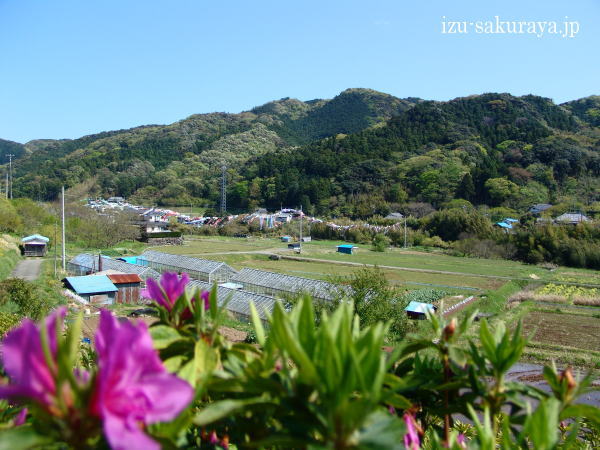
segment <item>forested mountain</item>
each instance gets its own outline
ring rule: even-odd
[[[560,196],[570,196],[588,202],[598,200],[600,167],[600,130],[587,120],[588,113],[575,116],[571,106],[557,106],[548,99],[533,96],[515,97],[508,94],[486,94],[443,102],[423,102],[390,120],[386,125],[340,138],[335,136],[310,144],[295,152],[280,152],[262,156],[251,161],[243,177],[252,185],[272,184],[271,190],[263,188],[258,202],[273,206],[280,204],[315,206],[317,211],[333,210],[337,214],[362,217],[375,213],[386,213],[393,204],[400,204],[409,199],[430,203],[438,207],[458,197],[477,204],[500,205],[523,209],[532,204],[560,200]]]
[[[438,208],[459,198],[474,203],[525,210],[533,203],[580,201],[588,205],[600,199],[600,129],[598,125],[600,97],[590,97],[558,105],[548,99],[534,96],[515,97],[509,94],[483,94],[442,102],[397,98],[367,89],[348,89],[331,100],[302,101],[286,98],[237,114],[218,113],[195,115],[166,127],[156,125],[98,134],[71,141],[38,141],[26,144],[28,151],[18,162],[15,192],[42,199],[53,198],[62,182],[71,187],[86,180],[94,193],[122,195],[144,203],[172,204],[218,204],[220,168],[226,162],[229,181],[228,205],[235,208],[303,206],[312,213],[365,217],[399,208],[408,201],[428,203]]]
[[[24,145],[22,144],[11,141],[0,139],[0,164],[4,164],[8,159],[7,155],[11,154],[15,156],[13,157],[16,159],[24,155],[26,151]]]
[[[98,193],[112,193],[131,197],[139,188],[148,187],[137,196],[149,195],[159,202],[183,201],[185,196],[209,199],[212,188],[205,181],[213,179],[224,162],[235,171],[240,170],[249,158],[311,142],[317,139],[342,133],[352,133],[382,122],[406,110],[419,100],[415,99],[402,100],[389,95],[366,89],[348,89],[331,100],[314,100],[306,102],[290,99],[275,101],[239,114],[215,113],[194,115],[168,126],[154,125],[101,133],[72,140],[35,140],[24,145],[18,144],[22,158],[16,168],[15,193],[41,199],[53,199],[61,185],[73,186],[96,176],[95,188]],[[182,161],[189,178],[186,182],[179,173]]]

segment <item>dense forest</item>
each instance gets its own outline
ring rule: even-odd
[[[228,205],[233,209],[303,205],[312,214],[363,218],[400,209],[409,202],[420,202],[437,209],[460,199],[468,204],[510,208],[521,212],[534,203],[570,203],[579,208],[592,205],[600,195],[600,97],[594,96],[559,105],[546,98],[531,96],[515,97],[509,94],[483,94],[442,102],[402,99],[367,89],[348,89],[331,100],[302,101],[286,98],[237,114],[216,113],[196,115],[167,126],[155,125],[102,133],[73,140],[37,140],[23,145],[0,140],[0,152],[16,154],[14,194],[47,201],[55,198],[62,183],[69,187],[85,185],[89,195],[120,195],[145,204],[181,205],[190,203],[213,206],[218,202],[221,165],[228,164]]]

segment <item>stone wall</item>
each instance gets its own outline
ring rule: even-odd
[[[184,240],[183,237],[173,237],[169,238],[148,238],[147,243],[151,246],[177,245],[183,245]]]

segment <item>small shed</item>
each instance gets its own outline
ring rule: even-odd
[[[22,239],[22,243],[24,251],[24,256],[45,256],[47,249],[47,245],[49,241],[49,238],[38,234],[34,234],[26,237]]]
[[[292,238],[289,236],[282,236],[281,239],[281,241],[286,243],[291,242]]]
[[[351,244],[345,244],[337,246],[337,252],[345,254],[353,254],[354,252],[358,247],[354,246]]]
[[[411,301],[404,310],[407,312],[407,316],[411,319],[420,320],[425,320],[427,317],[427,311],[434,313],[437,307],[431,304],[414,301]]]
[[[116,293],[118,289],[110,280],[107,275],[87,275],[89,276],[69,277],[65,278],[65,284],[78,295],[87,301],[94,304],[114,304]]]
[[[142,280],[137,274],[108,274],[107,276],[118,290],[115,297],[115,303],[119,303],[134,304],[139,303],[140,297],[140,291]]]

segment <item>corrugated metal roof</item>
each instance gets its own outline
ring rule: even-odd
[[[118,290],[106,275],[88,275],[90,276],[68,277],[66,278],[67,282],[78,295],[97,293],[114,292]]]
[[[220,286],[217,289],[217,301],[219,305],[223,305],[227,301],[226,309],[233,313],[251,317],[250,303],[253,302],[261,319],[266,319],[267,315],[271,313],[277,300],[271,297],[242,290],[235,289],[231,289]],[[188,283],[188,288],[198,288],[202,290],[211,290],[213,286],[211,283],[197,280],[193,280]]]
[[[141,278],[136,274],[107,274],[108,278],[115,284],[136,283],[141,283]]]
[[[300,277],[265,271],[248,268],[243,268],[240,272],[233,276],[231,281],[238,283],[264,287],[291,293],[300,293],[305,292],[319,298],[330,300],[339,289],[346,289],[346,287],[337,285],[321,280],[316,280]]]
[[[158,272],[151,268],[135,264],[131,264],[104,256],[102,256],[102,269],[106,270],[110,269],[125,273],[135,273],[145,280],[148,278],[159,279],[160,275]],[[98,269],[98,256],[87,253],[81,253],[69,261],[70,264],[82,267],[88,270]]]
[[[422,313],[426,313],[429,309],[429,311],[434,312],[435,310],[435,306],[431,304],[418,302],[416,301],[412,301],[406,306],[405,311],[409,312]]]
[[[338,248],[358,248],[354,246],[355,245],[349,244],[345,244],[336,246]]]
[[[35,240],[41,240],[39,241],[49,242],[49,238],[46,237],[38,234],[34,234],[23,238],[22,241],[23,242],[27,242]]]
[[[226,263],[181,255],[176,255],[150,250],[146,250],[138,259],[144,261],[167,265],[185,270],[205,273],[210,274],[217,270],[222,269],[235,273],[236,271],[228,265]]]

